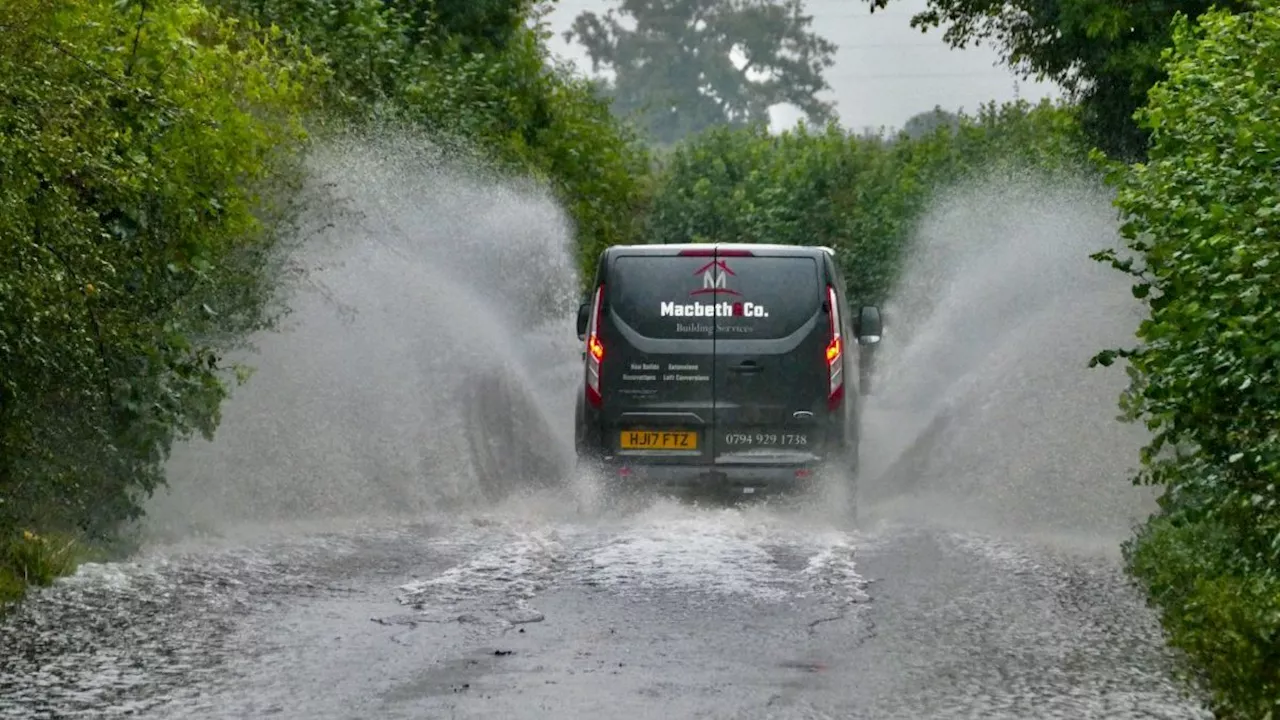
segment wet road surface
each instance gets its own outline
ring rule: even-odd
[[[156,549],[133,563],[87,566],[77,575],[35,596],[0,628],[0,712],[4,717],[289,718],[1208,718],[1170,682],[1157,627],[1121,574],[1115,552],[976,534],[887,519],[848,532],[803,508],[699,506],[661,499],[646,508],[588,514],[528,507],[398,526],[291,529],[286,539]]]
[[[1155,619],[1124,579],[1115,548],[1142,513],[1127,480],[1141,440],[1111,422],[1125,375],[1085,369],[1095,350],[1129,343],[1140,316],[1126,279],[1086,259],[1117,235],[1109,194],[1024,180],[969,186],[925,218],[883,341],[875,392],[884,403],[865,430],[890,502],[905,489],[950,493],[932,504],[873,509],[859,533],[810,509],[696,507],[667,501],[625,513],[552,498],[449,513],[446,501],[473,493],[478,439],[533,452],[500,457],[490,473],[507,478],[557,459],[531,449],[572,450],[572,401],[581,381],[580,349],[569,319],[577,305],[576,245],[560,210],[549,199],[437,166],[419,139],[387,136],[367,149],[320,154],[321,179],[341,187],[338,218],[316,214],[314,293],[294,298],[293,330],[259,339],[254,385],[226,406],[217,444],[188,446],[170,467],[174,493],[147,508],[152,523],[226,538],[155,546],[128,563],[92,565],[30,599],[0,625],[0,718],[592,718],[1208,718],[1172,684]],[[277,519],[393,511],[416,516],[403,524],[326,520],[285,527]],[[488,418],[461,416],[475,387],[500,392]]]

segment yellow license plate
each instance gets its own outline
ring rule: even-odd
[[[628,450],[697,450],[698,436],[696,432],[686,431],[660,431],[638,430],[626,430],[621,432],[620,445],[621,449]]]

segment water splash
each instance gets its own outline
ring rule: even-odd
[[[319,147],[311,159],[311,183],[327,189],[326,225],[302,247],[299,262],[310,271],[289,301],[293,311],[281,331],[256,338],[256,353],[245,359],[257,373],[227,404],[215,442],[194,441],[178,449],[170,466],[171,488],[154,498],[148,510],[151,529],[177,535],[203,529],[222,533],[232,524],[295,519],[418,515],[519,490],[521,482],[555,482],[571,454],[571,375],[577,342],[571,326],[577,285],[572,237],[565,214],[541,186],[478,168],[473,158],[457,155],[419,135],[385,128],[376,133],[340,136]]]
[[[1130,342],[1142,314],[1125,276],[1089,258],[1090,253],[1119,246],[1115,211],[1105,190],[1092,181],[1027,176],[994,178],[959,188],[943,197],[925,219],[901,284],[885,311],[888,322],[874,394],[868,401],[863,451],[866,495],[885,512],[892,507],[943,522],[972,527],[1120,537],[1152,508],[1150,493],[1132,488],[1127,480],[1144,438],[1142,427],[1118,423],[1116,399],[1127,378],[1120,369],[1087,369],[1087,360],[1100,349]]]

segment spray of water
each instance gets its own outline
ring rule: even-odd
[[[925,219],[900,287],[886,310],[888,325],[879,363],[880,376],[868,404],[864,437],[864,509],[993,531],[1112,540],[1153,509],[1151,494],[1128,483],[1144,434],[1142,427],[1118,422],[1116,400],[1127,378],[1121,369],[1087,369],[1087,359],[1101,348],[1129,344],[1142,312],[1123,275],[1087,257],[1091,252],[1119,245],[1116,216],[1105,190],[1092,181],[1004,175],[957,189],[941,199]]]
[[[579,350],[572,327],[578,285],[569,227],[558,205],[537,185],[483,172],[412,133],[384,131],[331,142],[313,158],[314,182],[329,186],[331,223],[304,250],[310,289],[290,299],[294,312],[283,331],[261,337],[251,362],[258,374],[228,405],[217,441],[182,446],[172,462],[172,489],[153,499],[151,526],[182,532],[243,522],[429,514],[464,504],[487,506],[514,493],[520,500],[508,505],[532,520],[562,509],[562,496],[540,506],[520,491],[572,482],[572,404]],[[866,405],[861,477],[863,518],[900,514],[993,530],[1115,537],[1151,509],[1151,495],[1127,485],[1143,431],[1114,420],[1123,372],[1087,369],[1086,360],[1096,349],[1129,341],[1141,313],[1124,277],[1087,258],[1091,251],[1116,244],[1116,218],[1105,192],[1090,182],[1007,176],[957,189],[940,200],[925,220],[903,279],[890,305],[875,392]],[[821,526],[833,521],[819,501],[800,513]]]
[[[228,403],[215,442],[193,441],[177,450],[170,466],[171,486],[154,497],[148,510],[150,528],[166,533],[225,532],[229,524],[425,514],[461,504],[494,501],[528,485],[551,484],[564,477],[571,454],[572,384],[576,345],[572,322],[577,286],[570,228],[558,204],[538,185],[489,172],[417,134],[382,128],[380,132],[336,137],[312,156],[312,182],[326,188],[325,226],[303,248],[298,264],[308,269],[306,280],[288,300],[292,310],[281,330],[255,339],[256,353],[244,359],[256,372]]]

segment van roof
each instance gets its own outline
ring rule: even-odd
[[[805,255],[818,251],[826,253],[830,257],[835,258],[835,250],[829,246],[811,245],[801,245],[766,243],[671,243],[669,244],[635,244],[610,246],[605,252],[627,251],[643,253],[647,251],[653,254],[669,254],[685,250],[710,250],[714,248],[731,251],[766,251],[774,253]]]

